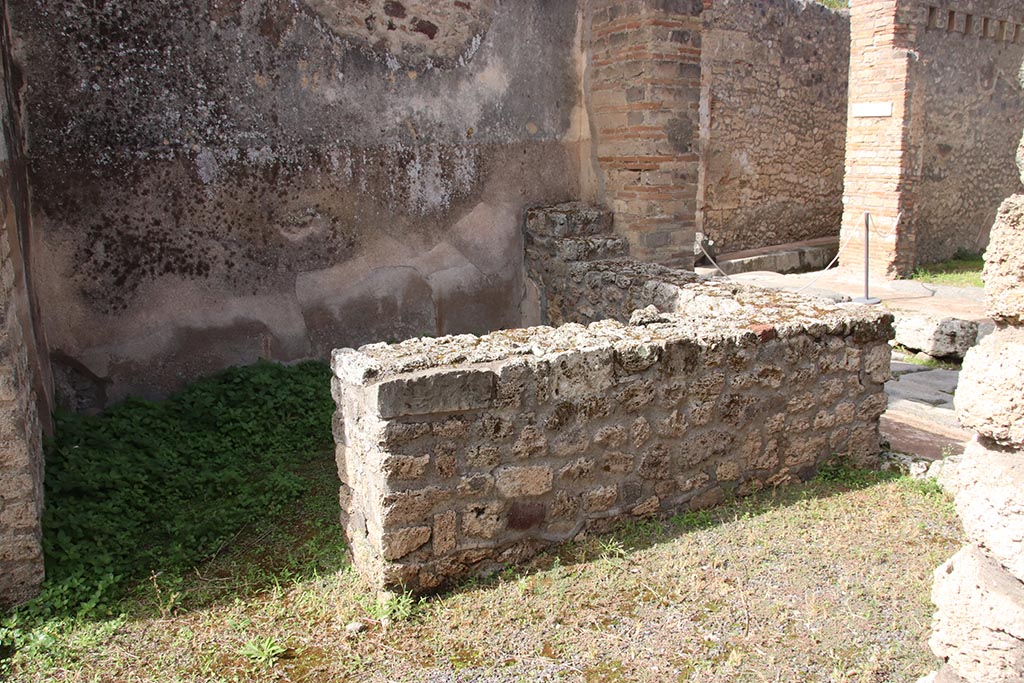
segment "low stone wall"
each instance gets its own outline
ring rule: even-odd
[[[338,407],[335,424],[343,517],[357,569],[378,586],[427,590],[520,561],[587,530],[602,530],[622,520],[711,506],[726,498],[812,476],[821,462],[837,454],[870,463],[879,451],[878,417],[887,405],[882,383],[889,377],[890,314],[858,307],[844,309],[818,300],[709,282],[685,282],[677,286],[678,315],[648,308],[633,315],[631,324],[614,321],[501,331],[481,337],[467,335],[337,350],[333,355],[333,388]]]

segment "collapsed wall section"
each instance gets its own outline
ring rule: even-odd
[[[862,307],[847,308],[791,294],[698,280],[688,274],[619,257],[589,262],[614,243],[605,213],[576,204],[531,211],[529,225],[538,232],[527,243],[567,257],[568,279],[559,287],[553,276],[567,273],[556,263],[541,286],[552,305],[550,319],[587,321],[602,314],[624,319],[502,331],[485,335],[418,339],[333,352],[333,391],[338,407],[334,424],[343,514],[357,568],[376,585],[428,590],[523,559],[587,530],[603,530],[622,520],[711,506],[726,498],[813,476],[819,463],[838,455],[869,465],[879,452],[878,420],[887,403],[882,384],[888,379],[892,316]],[[652,304],[630,315],[629,307]]]
[[[812,2],[797,0],[716,0],[704,14],[701,66],[703,86],[701,115],[702,169],[699,230],[713,241],[718,252],[734,252],[817,238],[838,236],[841,222],[850,38],[849,14]]]

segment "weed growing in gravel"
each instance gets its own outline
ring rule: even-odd
[[[277,642],[274,638],[270,637],[261,638],[257,637],[247,641],[239,651],[240,654],[250,660],[253,664],[268,667],[273,666],[277,659],[287,651],[286,647]]]

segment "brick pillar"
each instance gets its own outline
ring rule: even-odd
[[[841,254],[840,267],[862,272],[864,255],[864,213],[869,212],[874,220],[869,239],[872,274],[885,277],[909,276],[915,266],[915,203],[919,178],[918,162],[915,150],[915,109],[912,84],[917,9],[913,0],[854,0],[851,7],[851,54],[842,243],[850,242]]]
[[[628,238],[633,257],[692,269],[699,159],[698,149],[701,76],[700,57],[702,0],[591,0],[588,7],[590,62],[590,104],[597,160],[603,182],[605,203],[615,212],[615,231]]]

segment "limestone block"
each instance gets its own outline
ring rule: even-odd
[[[990,234],[990,241],[985,253],[985,264],[983,273],[988,315],[999,321],[1015,324],[1024,323],[1024,195],[1014,195],[1004,201],[998,213]]]
[[[922,352],[934,357],[962,358],[977,341],[978,333],[978,322],[949,317],[945,318],[917,315],[909,315],[900,313],[895,323],[895,341],[906,348]]]
[[[504,512],[504,506],[499,503],[489,503],[468,506],[465,510],[462,517],[462,529],[466,535],[479,538],[493,538],[501,529],[503,525],[502,517]]]
[[[591,490],[583,494],[583,505],[585,510],[589,512],[599,512],[607,510],[614,505],[618,497],[618,489],[614,486],[603,486]]]
[[[333,350],[331,365],[336,378],[347,384],[362,385],[371,380],[381,371],[380,365],[373,359],[353,349],[347,348]]]
[[[998,564],[974,546],[967,546],[936,570],[932,598],[938,609],[933,622],[933,633],[929,641],[932,650],[938,657],[943,658],[966,680],[979,683],[1024,683],[1024,585],[1005,572]]]
[[[448,492],[440,487],[433,486],[418,490],[402,491],[390,494],[383,498],[383,521],[386,526],[415,523],[423,520],[433,507],[448,496]]]
[[[552,489],[553,473],[551,467],[537,467],[507,467],[499,469],[495,477],[495,483],[500,493],[505,496],[511,498],[523,496],[535,496],[544,494]]]
[[[1014,576],[1024,582],[1024,458],[1020,454],[992,451],[975,441],[968,445],[957,469],[957,491],[955,501],[968,540],[980,546]]]
[[[442,369],[395,377],[377,385],[377,409],[380,416],[385,419],[403,416],[434,414],[488,408],[493,405],[496,395],[497,374],[489,370],[460,370]]]
[[[598,394],[607,391],[614,383],[613,349],[609,347],[580,351],[571,351],[558,354],[551,360],[550,397],[557,400]]]
[[[985,338],[966,355],[960,375],[958,387],[954,399],[957,416],[961,424],[1003,445],[1018,448],[1024,447],[1024,330],[1000,329]]]

